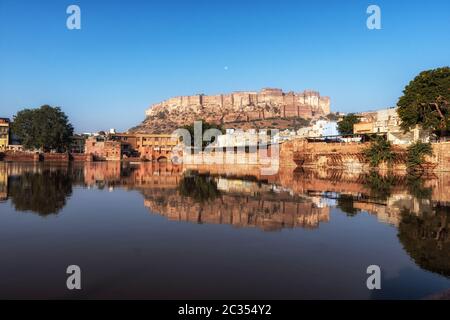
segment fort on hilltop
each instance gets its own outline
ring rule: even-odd
[[[301,92],[284,92],[280,89],[274,88],[265,88],[260,91],[239,91],[228,94],[210,95],[200,94],[196,95],[175,97],[152,105],[146,112],[146,119],[142,124],[129,131],[140,132],[169,133],[179,127],[200,119],[213,123],[222,124],[227,128],[227,124],[246,123],[271,119],[289,119],[298,118],[311,119],[330,114],[330,97],[321,96],[319,92],[308,90]]]

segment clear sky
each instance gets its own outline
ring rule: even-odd
[[[331,97],[332,110],[348,112],[375,109],[394,105],[406,84],[420,71],[450,64],[450,0],[378,0],[368,1],[354,0],[274,1],[253,0],[160,1],[62,0],[48,1],[0,0],[0,116],[12,117],[19,109],[47,104],[61,107],[69,116],[77,132],[92,131],[111,128],[125,130],[144,120],[144,110],[150,105],[172,96],[202,93],[209,94],[224,93],[237,90],[258,90],[263,87],[277,87],[287,90],[315,89]],[[68,30],[66,26],[67,8],[71,3],[81,7],[81,30]],[[366,26],[367,8],[371,3],[381,7],[381,30],[369,30]]]

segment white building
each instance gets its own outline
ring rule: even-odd
[[[221,148],[232,147],[236,147],[255,146],[259,144],[268,143],[270,140],[270,136],[268,135],[266,130],[262,130],[258,132],[254,128],[247,131],[238,130],[230,129],[226,129],[226,134],[220,135],[217,138],[217,142],[215,146]]]
[[[318,138],[328,136],[334,136],[338,135],[337,125],[337,121],[321,120],[317,120],[312,126],[301,128],[297,131],[297,136],[304,138]]]
[[[397,108],[385,108],[377,111],[361,113],[361,117],[362,121],[360,127],[370,131],[369,133],[380,134],[386,134],[387,140],[396,145],[406,145],[419,140],[425,142],[429,141],[429,133],[418,128],[405,132],[403,130],[400,126],[401,124],[401,120],[397,112]],[[358,128],[359,124],[355,124],[354,128]],[[359,133],[358,129],[353,132]]]

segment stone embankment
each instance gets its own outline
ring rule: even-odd
[[[13,151],[7,151],[5,152],[0,152],[0,161],[13,162],[37,162],[41,161],[50,162],[58,162],[81,161],[92,161],[93,159],[92,154],[80,154],[58,153],[41,153],[35,152]]]
[[[318,142],[310,143],[305,140],[300,139],[287,142],[281,146],[280,157],[280,163],[287,165],[294,165],[299,167],[317,169],[322,168],[363,171],[371,169],[370,165],[364,155],[364,150],[369,147],[370,143],[332,143]],[[426,156],[424,166],[427,170],[435,172],[450,172],[450,142],[432,143],[433,151],[433,156]],[[392,165],[392,169],[403,171],[407,169],[405,162],[407,152],[405,146],[394,146],[393,150],[396,155],[396,159]],[[387,164],[381,164],[379,169],[388,169]]]

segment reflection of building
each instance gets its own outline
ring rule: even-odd
[[[6,200],[8,196],[7,191],[8,183],[7,185],[8,179],[8,175],[6,169],[3,167],[1,167],[0,170],[0,201],[2,201]]]
[[[433,212],[437,202],[444,210],[448,210],[444,203],[450,203],[449,176],[442,175],[428,179],[423,186],[415,185],[415,194],[427,195],[427,198],[412,195],[404,176],[386,180],[379,184],[390,183],[390,187],[380,195],[368,181],[367,175],[350,172],[330,170],[292,172],[281,170],[274,176],[257,176],[261,173],[257,166],[221,166],[214,169],[209,166],[198,166],[196,171],[192,165],[189,174],[183,175],[183,166],[154,162],[135,164],[130,164],[114,161],[78,163],[71,166],[47,166],[40,164],[0,163],[0,199],[6,199],[8,186],[10,191],[15,190],[14,198],[19,203],[24,193],[19,189],[20,181],[37,184],[43,181],[52,181],[44,191],[59,195],[58,189],[66,190],[63,195],[68,194],[70,190],[66,185],[74,183],[113,190],[117,187],[141,192],[144,197],[145,205],[154,213],[162,215],[171,220],[199,223],[228,224],[239,227],[255,227],[264,230],[279,230],[285,228],[315,228],[330,219],[329,212],[331,207],[337,207],[342,211],[349,214],[357,214],[360,210],[376,215],[379,221],[397,226],[401,223],[405,210],[410,216],[419,217],[428,212]],[[180,188],[188,185],[185,181],[194,178],[202,177],[212,184],[195,184],[195,188]],[[54,199],[41,192],[39,202],[48,208],[56,208],[50,204]],[[196,197],[194,193],[201,189],[213,197]],[[427,192],[428,186],[433,188],[432,192]],[[50,172],[59,172],[54,177]],[[374,181],[383,181],[381,177]],[[23,175],[30,176],[18,179]]]
[[[5,150],[9,144],[9,131],[10,123],[8,118],[0,118],[0,150]]]
[[[147,196],[144,203],[152,212],[166,216],[169,220],[176,221],[182,221],[198,223],[221,224],[228,224],[238,227],[256,227],[268,231],[299,227],[306,228],[317,228],[320,222],[325,222],[329,221],[329,208],[318,208],[311,202],[300,202],[279,200],[275,199],[271,200],[260,198],[247,197],[235,195],[223,195],[216,199],[203,203],[197,202],[185,197],[181,197],[177,194],[169,195],[161,192],[151,196]]]

